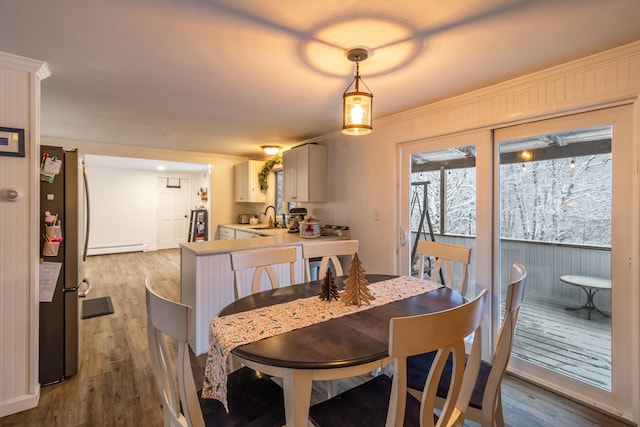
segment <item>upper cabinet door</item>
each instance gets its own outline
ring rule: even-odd
[[[283,192],[285,201],[298,202],[327,202],[327,147],[314,144],[308,144],[283,152],[284,190]]]
[[[264,162],[251,160],[240,163],[234,165],[235,187],[235,201],[238,202],[264,203],[266,200],[266,195],[260,189],[258,175],[263,166]]]

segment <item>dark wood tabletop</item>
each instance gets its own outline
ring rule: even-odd
[[[394,317],[422,314],[444,310],[463,304],[465,299],[457,292],[444,287],[437,290],[302,328],[235,348],[232,353],[244,359],[276,367],[299,369],[323,369],[354,366],[382,359],[388,355],[389,320]],[[319,280],[262,292],[245,297],[227,306],[220,312],[220,316],[241,312],[303,298],[319,295],[323,281]],[[374,275],[366,274],[367,280],[372,283],[398,277],[391,275]],[[342,289],[344,276],[335,279],[338,289]],[[342,304],[339,300],[330,304]]]

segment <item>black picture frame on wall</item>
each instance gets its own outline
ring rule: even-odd
[[[0,156],[25,157],[25,152],[24,129],[11,128],[5,127],[0,127]]]

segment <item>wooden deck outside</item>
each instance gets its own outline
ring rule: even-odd
[[[522,359],[607,390],[611,390],[611,320],[594,311],[588,321],[586,310],[564,310],[568,306],[577,306],[583,304],[586,298],[582,289],[561,282],[560,277],[565,274],[575,274],[611,278],[611,248],[584,247],[547,243],[502,239],[501,244],[501,262],[503,266],[500,283],[507,284],[509,277],[511,264],[516,261],[524,265],[528,273],[525,295],[518,322],[513,348],[513,355]],[[474,297],[473,283],[475,276],[475,238],[459,236],[440,236],[438,241],[471,247],[472,255],[468,273],[470,287],[468,296]],[[611,292],[598,292],[594,299],[596,306],[609,314],[611,305]],[[461,271],[454,269],[454,277],[459,277]],[[501,295],[506,296],[505,288]]]
[[[565,305],[550,303],[525,294],[518,321],[512,355],[519,358],[604,389],[611,389],[611,320],[594,311],[588,321],[586,310],[565,310]]]

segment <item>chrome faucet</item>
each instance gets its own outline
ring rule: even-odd
[[[273,224],[270,224],[270,226],[275,226],[276,218],[276,210],[275,206],[271,205],[268,205],[264,212],[265,218],[265,219],[269,220],[268,219],[267,213],[270,208],[273,209]]]

